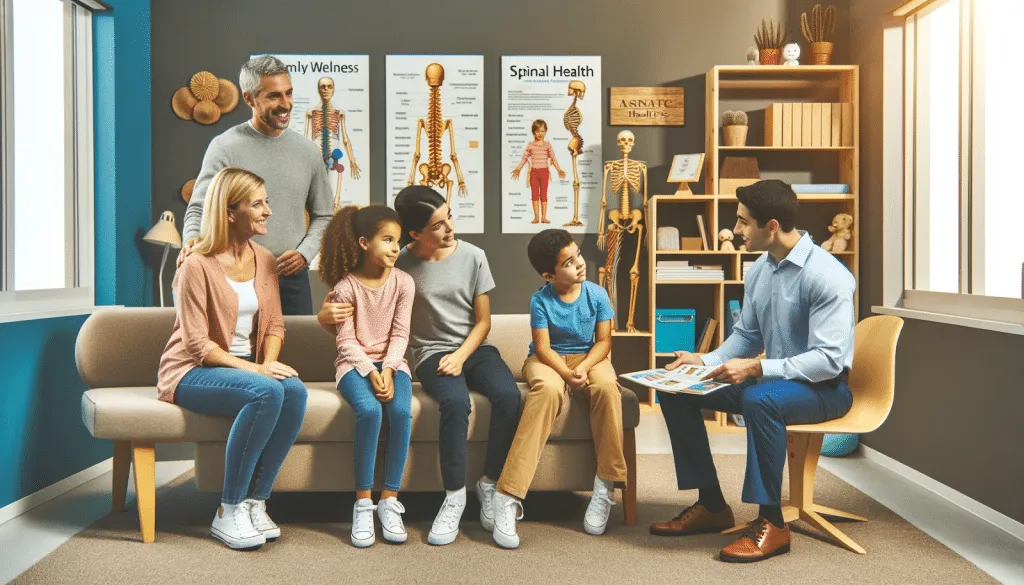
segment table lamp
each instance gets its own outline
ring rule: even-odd
[[[158,281],[159,285],[161,307],[165,306],[164,302],[163,273],[169,250],[172,247],[176,249],[181,248],[182,242],[181,238],[175,226],[175,218],[173,212],[169,211],[163,211],[159,219],[143,238],[144,241],[149,243],[163,246],[163,251]]]

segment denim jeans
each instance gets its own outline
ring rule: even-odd
[[[307,394],[306,388],[298,378],[288,378],[279,381],[267,376],[229,367],[196,367],[184,375],[175,391],[175,403],[184,408],[200,413],[234,418],[226,446],[225,467],[221,501],[225,504],[237,504],[250,497],[262,500],[267,499],[283,462],[298,435],[305,414]]]
[[[282,311],[283,315],[314,315],[311,293],[308,268],[304,268],[290,276],[279,276],[279,283]]]
[[[369,377],[363,377],[354,369],[344,375],[338,385],[338,390],[355,411],[356,419],[354,450],[356,490],[371,490],[374,484],[374,471],[383,413],[387,412],[389,431],[385,459],[383,488],[397,492],[400,488],[410,441],[412,420],[411,411],[412,384],[409,376],[400,370],[394,374],[394,395],[391,401],[383,404],[376,398]],[[379,372],[382,368],[382,363],[374,364]]]

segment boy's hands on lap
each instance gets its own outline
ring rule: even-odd
[[[572,389],[584,389],[589,383],[588,371],[582,366],[577,366],[576,368],[571,370],[571,375],[567,382]]]
[[[458,350],[442,357],[438,364],[437,375],[444,375],[457,376],[461,375],[465,359]]]

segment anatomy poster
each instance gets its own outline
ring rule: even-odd
[[[597,233],[599,223],[603,162],[601,153],[602,109],[601,60],[600,56],[502,56],[502,229],[504,233],[534,233],[550,227],[563,227],[572,233]]]
[[[288,66],[293,88],[294,102],[289,129],[297,132],[316,144],[328,172],[335,208],[352,204],[363,206],[370,203],[370,128],[369,105],[369,61],[367,55],[285,54],[273,54]]]
[[[431,186],[449,201],[457,232],[464,233],[484,233],[484,127],[483,82],[484,64],[483,55],[386,55],[388,185],[388,204],[392,206],[398,191],[410,184],[423,184]]]

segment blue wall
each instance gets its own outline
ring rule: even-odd
[[[96,305],[151,306],[153,271],[142,262],[152,251],[140,239],[152,224],[151,189],[150,0],[104,0],[114,11],[94,17],[94,40],[96,295]],[[85,389],[77,373],[74,358],[75,340],[85,316],[0,324],[0,371],[4,375],[0,396],[0,508],[112,456],[111,442],[91,438],[81,420],[81,396]]]

